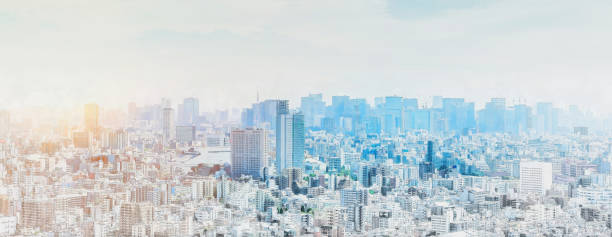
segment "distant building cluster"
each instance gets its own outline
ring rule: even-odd
[[[301,98],[300,106],[291,107],[288,100],[260,100],[247,109],[201,112],[198,98],[187,98],[176,104],[165,98],[153,106],[129,103],[126,111],[109,109],[90,102],[77,111],[57,113],[46,111],[0,111],[0,236],[177,236],[509,236],[612,236],[612,142],[610,122],[571,106],[567,109],[557,108],[551,103],[538,103],[533,107],[523,103],[508,104],[504,98],[493,98],[480,109],[463,98],[433,97],[432,103],[419,103],[418,99],[393,96],[375,98],[372,105],[365,99],[334,95],[329,106],[320,94],[311,94]]]

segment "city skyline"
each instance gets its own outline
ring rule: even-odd
[[[0,7],[0,213],[0,237],[343,237],[372,236],[449,237],[488,236],[523,237],[612,236],[612,43],[612,1],[526,0],[112,0],[100,1],[66,0],[43,1],[7,0]]]
[[[354,99],[364,100],[368,105],[373,106],[376,104],[376,99],[392,96],[418,100],[418,108],[432,108],[436,97],[441,98],[456,98],[463,99],[474,104],[476,110],[480,110],[485,109],[487,105],[493,99],[504,99],[506,107],[510,107],[520,105],[535,107],[540,103],[550,103],[556,108],[567,111],[574,108],[578,108],[582,112],[598,118],[606,119],[612,116],[612,112],[608,113],[593,109],[591,106],[571,102],[567,103],[559,103],[549,100],[543,100],[529,101],[523,98],[511,98],[500,96],[495,96],[486,98],[482,101],[471,100],[471,97],[462,97],[442,95],[432,95],[424,97],[416,97],[408,95],[389,94],[385,95],[382,94],[370,97],[356,97],[350,94],[344,94],[330,95],[319,92],[310,92],[303,95],[295,95],[296,99],[290,99],[274,97],[267,97],[255,96],[253,100],[243,105],[232,107],[220,107],[212,109],[207,109],[200,105],[197,108],[199,114],[206,113],[213,113],[223,111],[235,111],[250,107],[254,104],[268,100],[287,100],[292,105],[291,110],[300,110],[304,98],[313,95],[321,95],[322,101],[327,105],[332,104],[332,97],[343,97],[347,96]],[[111,105],[92,100],[88,100],[84,101],[87,104],[94,104],[99,106],[100,111],[107,110],[113,112],[120,111],[123,113],[127,113],[131,104],[142,106],[161,105],[160,100],[167,100],[169,104],[168,108],[174,109],[178,117],[183,111],[178,110],[183,107],[184,100],[189,100],[194,99],[199,101],[201,97],[183,95],[175,98],[167,97],[150,97],[146,102],[124,101],[117,105]],[[0,107],[0,110],[8,110],[15,111],[19,113],[30,113],[39,110],[50,113],[70,111],[72,113],[78,113],[83,109],[83,100],[68,106],[55,105],[47,106],[42,105],[30,106],[20,106],[14,107],[10,106]]]

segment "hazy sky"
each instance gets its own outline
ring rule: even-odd
[[[129,101],[154,103],[161,97],[171,97],[175,104],[184,96],[198,96],[203,110],[244,106],[254,102],[258,90],[261,98],[289,98],[297,105],[298,98],[311,92],[322,92],[326,96],[341,94],[369,98],[392,94],[410,97],[429,98],[434,95],[466,98],[481,104],[490,97],[507,97],[510,102],[522,97],[529,103],[545,100],[563,104],[575,103],[606,112],[612,112],[612,1],[528,0],[488,1],[466,0],[266,0],[249,1],[221,0],[108,0],[102,1],[64,0],[4,0],[0,5],[0,108],[27,105],[73,105],[93,101],[105,106],[124,106]]]

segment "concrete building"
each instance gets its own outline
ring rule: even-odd
[[[550,189],[552,185],[552,164],[547,162],[529,161],[521,161],[520,164],[520,192],[523,194],[531,194],[544,195],[546,191]]]
[[[231,153],[232,177],[236,178],[245,175],[249,175],[257,179],[262,177],[261,172],[267,163],[268,139],[267,131],[263,129],[236,129],[231,132],[230,141],[231,139]]]
[[[171,107],[167,107],[162,109],[162,132],[164,143],[167,143],[171,140],[175,139],[176,134],[174,116],[174,109],[170,108]]]

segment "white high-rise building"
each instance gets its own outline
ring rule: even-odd
[[[166,143],[171,140],[175,138],[175,129],[174,114],[174,110],[169,107],[165,107],[167,108],[163,108],[162,117],[162,127],[164,143]]]
[[[284,169],[291,168],[298,168],[303,169],[304,164],[304,115],[300,113],[289,112],[288,100],[282,100],[277,104],[276,135],[276,173],[281,174]]]
[[[527,161],[520,161],[520,192],[523,194],[533,194],[544,195],[546,191],[550,189],[552,185],[552,164],[547,162]]]
[[[231,132],[231,153],[232,177],[236,178],[242,175],[249,175],[255,178],[260,178],[262,170],[267,163],[266,154],[267,156],[267,137],[268,139],[267,131],[263,129],[236,129]]]

